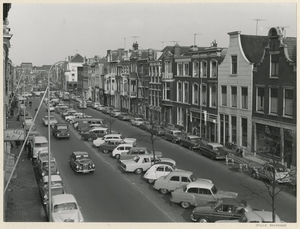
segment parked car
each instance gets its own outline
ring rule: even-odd
[[[153,187],[161,193],[163,194],[167,194],[169,192],[175,191],[174,190],[197,180],[205,180],[207,179],[197,178],[195,177],[193,173],[189,171],[180,170],[176,170],[174,171],[169,173],[168,175],[164,176],[161,177],[156,180]]]
[[[204,145],[202,144],[201,143],[199,149],[201,154],[208,157],[213,160],[216,159],[226,159],[226,157],[228,154],[229,153],[225,150],[224,149],[223,145],[222,145],[218,143],[208,143]]]
[[[136,126],[140,126],[144,121],[142,118],[135,118],[131,119],[131,121],[132,125]]]
[[[93,102],[91,100],[87,100],[86,103],[87,107],[92,107]]]
[[[55,110],[55,107],[52,105],[49,106],[49,111],[52,112],[56,111]],[[48,107],[47,105],[46,110],[48,113]]]
[[[100,106],[97,107],[96,110],[103,112],[103,110],[107,110],[108,108],[108,107],[100,105]]]
[[[130,121],[132,117],[131,116],[131,115],[127,113],[122,112],[118,115],[118,119],[124,121]]]
[[[43,158],[42,162],[41,160],[38,166],[38,172],[41,178],[42,177],[46,175],[49,175],[49,163],[48,158]],[[59,175],[60,173],[60,172],[57,165],[56,160],[53,158],[51,158],[50,166],[51,166],[50,170],[50,174],[53,175]]]
[[[38,167],[43,163],[41,162],[45,162],[48,161],[49,158],[48,149],[44,149],[39,151],[38,152],[36,163]],[[53,156],[50,152],[50,158],[51,160],[55,158]]]
[[[124,143],[119,145],[112,151],[112,157],[115,157],[113,158],[119,159],[121,154],[129,151],[133,146],[132,144],[128,143]]]
[[[95,109],[99,106],[102,105],[98,102],[93,102],[91,107]]]
[[[151,157],[150,155],[136,155],[133,159],[125,160],[121,160],[121,167],[124,171],[129,172],[133,172],[137,174],[139,174],[146,171],[157,161],[163,162],[165,161],[171,163],[172,163],[172,160],[175,164],[175,161],[169,158],[159,158],[161,159]]]
[[[81,128],[81,129],[79,133],[81,134],[84,133],[89,132],[89,130],[93,129],[95,127],[104,127],[104,125],[102,124],[89,124],[91,125]]]
[[[163,136],[165,135],[165,131],[162,127],[157,125],[153,125],[151,129],[149,131],[151,134],[159,136]]]
[[[252,211],[252,207],[244,200],[240,200],[237,198],[223,198],[212,202],[205,206],[201,206],[194,208],[194,209],[191,215],[191,220],[195,222],[205,223],[214,222],[218,220],[229,220],[238,219],[242,216],[244,212],[247,212]]]
[[[48,141],[46,137],[44,136],[33,136],[32,141],[30,141],[31,145],[31,150],[33,158],[34,159],[36,159],[38,155],[38,153],[39,151],[44,149],[48,149]]]
[[[151,123],[149,121],[145,121],[139,125],[140,128],[146,131],[151,131],[149,130],[153,128],[152,127]]]
[[[51,175],[51,196],[52,196],[60,194],[65,194],[66,192],[61,178],[60,175]],[[42,200],[43,204],[47,204],[47,203],[49,199],[49,176],[47,175],[40,179],[39,186],[39,190]]]
[[[53,125],[52,132],[53,135],[56,139],[61,138],[68,138],[69,140],[70,136],[69,125],[66,123],[57,123]]]
[[[50,122],[49,124],[48,116],[46,116],[42,118],[42,121],[44,126],[48,126],[50,123],[51,126],[57,123],[57,121],[55,117],[54,116],[50,116]]]
[[[83,222],[84,220],[82,214],[75,198],[72,194],[58,194],[60,195],[56,195],[52,196],[51,207],[51,217],[50,221],[53,222]],[[47,203],[46,209],[45,207],[47,214],[45,215],[49,216],[49,207]]]
[[[121,115],[121,111],[117,109],[112,109],[110,113],[110,115],[113,117],[117,117],[120,113]]]
[[[66,116],[71,115],[77,113],[77,111],[73,109],[69,109],[67,110],[62,113],[62,117],[64,118]]]
[[[225,191],[219,190],[216,187],[211,181],[205,180],[196,180],[184,186],[174,190],[171,194],[171,202],[175,203],[179,203],[182,208],[188,208],[191,206],[195,206],[204,205],[208,203],[209,202],[225,198],[237,198],[238,194],[234,192]]]
[[[269,181],[270,183],[274,182],[279,183],[290,183],[291,181],[290,175],[289,172],[285,166],[280,163],[266,163],[259,167],[253,167],[252,170],[251,174],[254,179],[263,179]],[[274,176],[274,172],[275,174],[275,179]]]
[[[36,130],[36,128],[35,124],[32,119],[25,119],[24,123],[23,121],[23,126],[26,131],[29,131],[30,127],[32,131]]]
[[[109,114],[112,108],[110,107],[105,107],[107,106],[103,107],[101,111],[103,112],[101,113],[108,114]]]
[[[193,135],[187,135],[185,136],[181,138],[180,138],[179,142],[180,146],[182,146],[186,147],[191,150],[198,150],[200,148],[201,140],[199,136]]]
[[[85,102],[79,102],[78,107],[80,109],[86,109],[87,107],[87,103]]]
[[[90,157],[89,153],[81,151],[77,151],[70,154],[69,163],[71,167],[75,172],[80,173],[85,173],[94,172],[95,170],[95,165],[91,158]]]
[[[128,160],[133,158],[137,155],[150,155],[152,157],[161,157],[163,156],[162,152],[158,151],[156,151],[153,153],[152,151],[145,147],[133,147],[127,152],[123,152],[125,153],[120,154],[120,160]]]
[[[144,175],[144,179],[145,179],[151,184],[153,183],[160,177],[168,175],[171,172],[177,170],[176,166],[173,164],[172,164],[165,162],[157,162],[157,163],[151,166]]]
[[[174,143],[178,143],[180,140],[180,139],[184,138],[184,134],[179,130],[175,129],[173,130],[169,130],[165,131],[165,140],[166,140],[170,141]]]
[[[242,216],[238,219],[226,220],[219,220],[214,222],[217,223],[254,223],[259,224],[264,223],[262,224],[273,223],[286,223],[282,221],[281,220],[277,214],[275,214],[275,222],[273,222],[272,216],[272,212],[270,211],[250,211],[248,212],[244,212]]]
[[[102,152],[106,154],[113,151],[116,147],[122,143],[123,143],[123,140],[119,142],[117,141],[107,141],[100,145],[98,149],[99,152]]]
[[[109,129],[104,127],[94,127],[87,132],[81,132],[81,138],[82,140],[86,140],[90,142],[91,142],[96,139],[100,137],[102,137],[108,134],[109,133]]]
[[[94,147],[98,147],[102,144],[107,141],[115,141],[119,142],[123,140],[124,143],[129,143],[133,145],[134,147],[136,144],[136,139],[134,138],[125,138],[123,139],[121,134],[108,134],[104,136],[105,137],[98,138],[93,141],[93,145]]]

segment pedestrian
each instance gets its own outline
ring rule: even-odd
[[[31,151],[32,153],[31,145],[29,140],[27,140],[26,145],[27,155],[29,160],[33,159],[32,158],[32,156],[31,153],[32,155]]]
[[[20,145],[20,141],[15,141],[16,148],[18,149]]]
[[[37,113],[38,109],[39,108],[35,108],[35,115]]]

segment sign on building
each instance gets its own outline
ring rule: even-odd
[[[5,129],[4,132],[4,141],[24,141],[25,139],[25,130],[21,128],[17,129]]]

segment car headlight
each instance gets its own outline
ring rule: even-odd
[[[79,165],[76,165],[76,169],[79,169]]]
[[[42,172],[42,176],[46,175],[45,174],[45,172]]]

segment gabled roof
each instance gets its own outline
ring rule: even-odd
[[[70,61],[72,63],[84,63],[84,58],[79,54],[77,54],[73,57],[72,58]]]
[[[285,37],[287,38],[283,38],[283,42],[287,47],[289,58],[294,62],[296,62],[297,46],[297,38],[293,37]]]
[[[268,36],[264,36],[248,35],[240,35],[242,48],[244,53],[248,60],[252,63],[259,63],[261,60],[262,56],[264,52],[264,48],[268,45]]]

